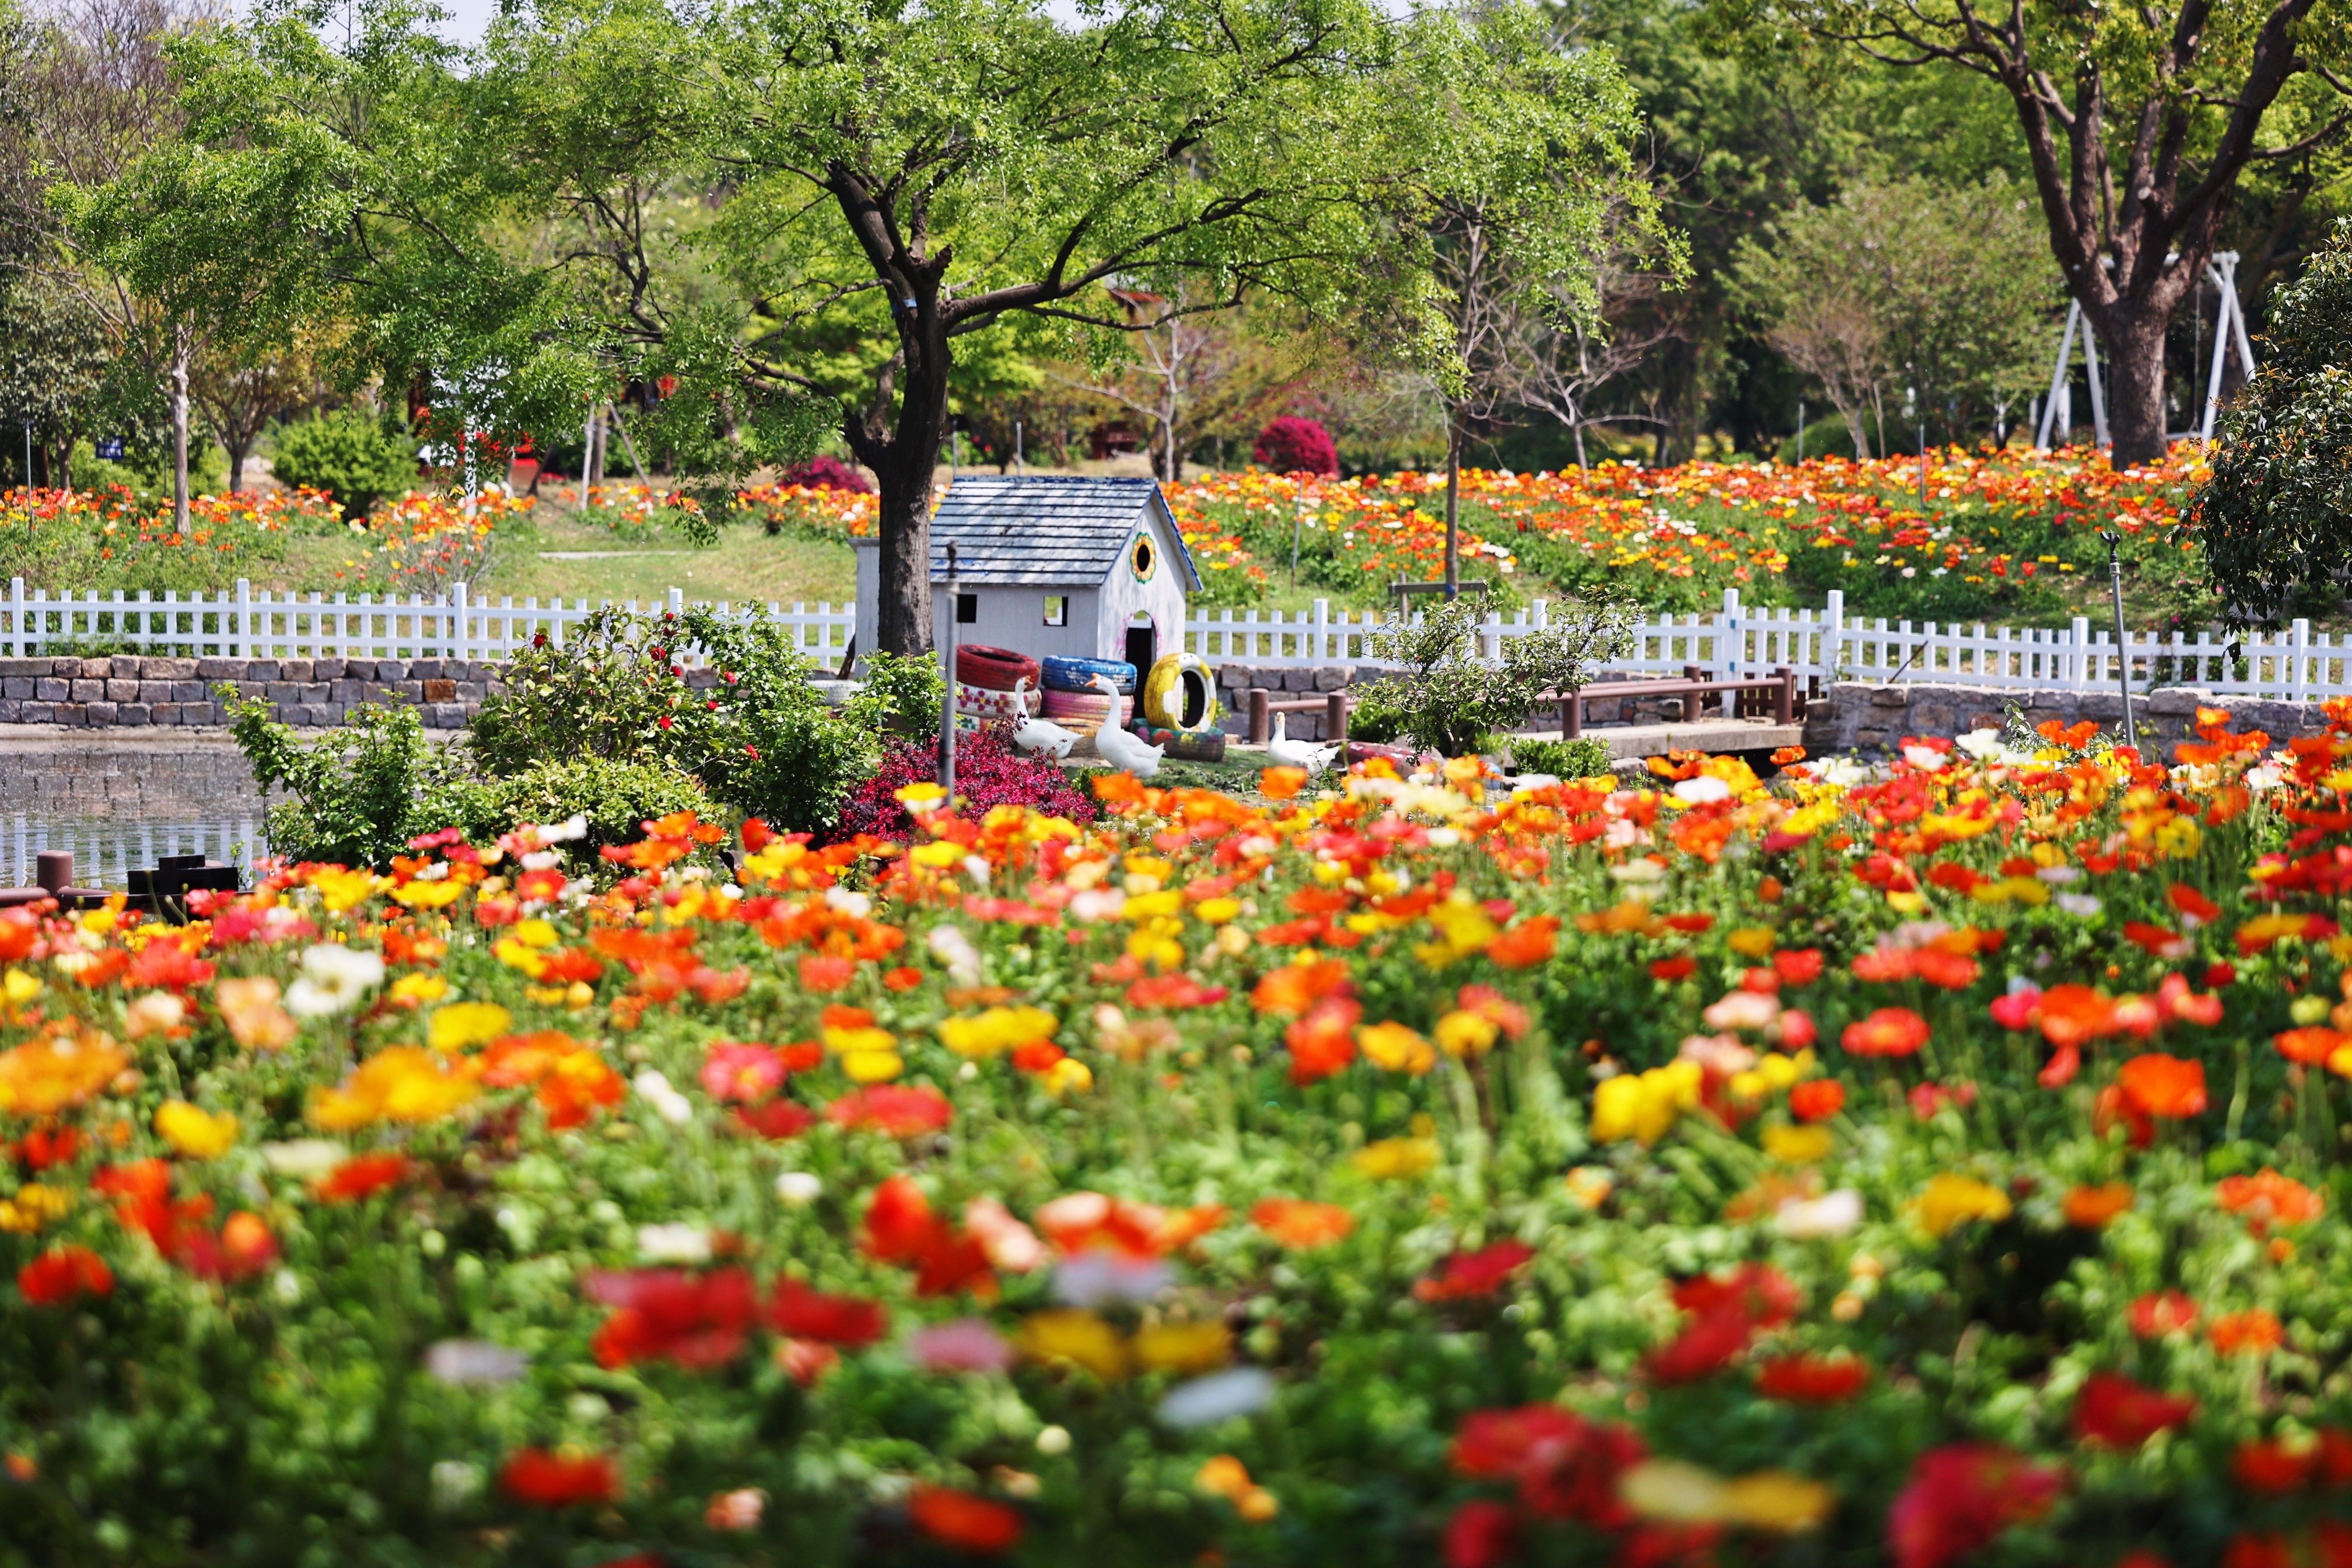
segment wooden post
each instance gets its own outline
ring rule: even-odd
[[[1685,696],[1685,722],[1695,721],[1704,713],[1706,700],[1705,693],[1695,688],[1706,679],[1704,668],[1696,664],[1686,664],[1682,668],[1685,680],[1694,683],[1694,689]]]
[[[1344,744],[1346,741],[1349,711],[1351,705],[1349,697],[1343,690],[1328,694],[1324,740],[1326,743]]]
[[[1794,672],[1790,667],[1783,665],[1775,668],[1772,673],[1779,684],[1774,694],[1774,719],[1776,723],[1786,725],[1794,721]]]
[[[1564,694],[1560,706],[1563,738],[1569,740],[1581,738],[1583,731],[1583,689],[1572,688]]]
[[[1269,742],[1272,731],[1272,721],[1270,710],[1271,695],[1265,688],[1251,688],[1248,692],[1248,736],[1250,744],[1263,746]]]

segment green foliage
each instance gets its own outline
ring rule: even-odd
[[[854,784],[872,770],[876,739],[870,717],[857,721],[827,708],[810,683],[807,659],[778,626],[722,618],[706,606],[653,619],[608,606],[585,621],[561,646],[550,640],[520,654],[509,668],[506,693],[489,698],[470,730],[468,749],[478,766],[491,777],[523,773],[544,761],[592,757],[693,774],[717,801],[746,816],[761,816],[781,831],[814,831],[829,823]],[[695,649],[703,666],[689,679],[683,660],[687,647]]]
[[[877,732],[885,731],[910,738],[937,732],[944,700],[944,683],[939,658],[874,653],[860,658],[862,688],[845,708],[845,717],[859,728]]]
[[[0,269],[0,468],[15,483],[30,483],[32,476],[24,475],[24,426],[30,423],[37,453],[35,472],[55,489],[64,484],[63,460],[85,428],[111,363],[102,322],[59,285],[31,273]]]
[[[383,421],[358,407],[345,407],[281,426],[276,435],[273,473],[285,485],[311,487],[328,492],[352,519],[364,517],[383,499],[398,496],[417,483],[415,446],[405,435],[386,428]]]
[[[591,756],[544,760],[516,774],[467,778],[448,790],[448,825],[461,827],[472,842],[484,844],[524,823],[555,825],[578,816],[585,818],[585,836],[562,846],[575,871],[594,868],[599,847],[637,840],[646,821],[688,810],[707,821],[724,815],[694,777],[657,764]]]
[[[1367,689],[1365,703],[1379,719],[1391,717],[1399,736],[1450,757],[1477,753],[1494,732],[1521,724],[1543,695],[1581,685],[1587,669],[1623,650],[1633,618],[1631,607],[1605,600],[1561,601],[1553,605],[1544,630],[1501,640],[1500,658],[1492,664],[1481,658],[1477,630],[1484,608],[1469,599],[1457,599],[1379,632],[1368,640],[1371,655],[1406,667]]]
[[[1849,431],[1862,431],[1872,457],[1886,455],[1893,427],[1913,426],[1912,407],[1933,431],[1974,428],[1995,405],[2020,406],[2043,372],[2049,313],[2058,292],[2030,191],[1999,180],[1966,190],[1915,179],[1851,186],[1832,204],[1796,207],[1763,234],[1740,242],[1737,298],[1760,319],[1769,343],[1821,383]],[[1895,442],[1916,451],[1916,432]]]
[[[2277,624],[2306,599],[2332,606],[2352,594],[2352,219],[2346,219],[2301,279],[2281,291],[2273,303],[2266,362],[2229,410],[2210,478],[2196,500],[2192,515],[2205,549],[2210,582],[2237,625]]]
[[[1510,744],[1510,754],[1514,769],[1518,772],[1546,773],[1567,781],[1610,774],[1613,755],[1605,741],[1588,736],[1570,740],[1517,740]]]
[[[283,787],[294,797],[270,807],[265,830],[274,851],[290,859],[383,867],[414,838],[447,825],[448,791],[457,777],[445,752],[425,738],[418,711],[414,706],[361,706],[336,731],[306,745],[290,728],[273,720],[269,702],[222,688],[234,736],[248,760],[257,785],[265,791]]]
[[[93,439],[86,435],[75,446],[71,469],[76,486],[100,489],[117,485],[130,490],[143,502],[170,501],[173,486],[173,459],[168,438],[157,446],[135,447],[126,445],[124,458],[119,462],[97,458]],[[192,435],[189,452],[189,491],[192,496],[221,493],[227,489],[228,462],[225,450],[198,433]]]

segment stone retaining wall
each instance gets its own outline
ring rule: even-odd
[[[1815,756],[1892,752],[1904,736],[1952,736],[1980,728],[2003,728],[2011,707],[2021,710],[2030,726],[2054,720],[2067,726],[2086,720],[2112,727],[2123,718],[2119,691],[2000,689],[1933,683],[1879,686],[1864,683],[1837,683],[1811,700],[1805,721],[1805,744]],[[2321,705],[2218,695],[2197,689],[2171,688],[2133,698],[2134,719],[2145,747],[2150,731],[2163,746],[2189,736],[2198,706],[2229,710],[2240,731],[2259,730],[2280,741],[2326,728]]]
[[[340,724],[352,708],[368,702],[415,705],[428,728],[457,730],[478,712],[484,697],[503,689],[504,665],[451,659],[245,659],[115,656],[92,658],[0,658],[0,724],[54,725],[79,728],[221,725],[226,722],[223,688],[233,684],[245,696],[267,699],[281,721],[311,728]]]

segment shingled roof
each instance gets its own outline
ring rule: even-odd
[[[973,585],[1094,586],[1102,583],[1123,560],[1126,543],[1149,509],[1166,523],[1188,589],[1198,589],[1201,578],[1155,481],[1150,478],[1023,477],[965,474],[956,478],[930,523],[931,576],[938,582],[947,574],[946,545],[955,543],[959,582]]]

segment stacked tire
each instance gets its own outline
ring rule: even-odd
[[[986,721],[1003,720],[1017,722],[1036,706],[1042,674],[1038,661],[1011,650],[976,644],[961,646],[956,649],[957,708],[959,714]],[[1029,708],[1024,710],[1015,689],[1025,681]]]
[[[1123,729],[1131,721],[1137,673],[1133,665],[1119,661],[1050,656],[1041,661],[1045,695],[1042,717],[1084,735],[1093,735],[1106,721]],[[1093,684],[1097,676],[1108,677],[1119,689],[1114,699]]]

